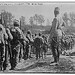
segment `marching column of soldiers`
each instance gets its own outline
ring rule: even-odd
[[[61,48],[61,44],[62,36],[63,30],[62,32],[64,25],[65,27],[65,24],[61,17],[59,16],[59,12],[60,10],[57,6],[54,10],[54,16],[55,16],[52,22],[52,24],[49,35],[49,40],[45,35],[40,33],[36,34],[32,34],[30,30],[27,31],[26,35],[24,35],[24,34],[20,28],[19,26],[20,26],[18,22],[19,21],[14,21],[13,27],[12,28],[8,27],[3,27],[2,22],[0,22],[0,69],[4,71],[4,69],[5,71],[8,65],[9,62],[11,66],[10,70],[14,70],[16,66],[21,60],[22,59],[27,60],[29,57],[29,59],[32,58],[32,50],[34,55],[34,52],[36,56],[36,60],[40,59],[42,56],[42,58],[46,58],[46,53],[50,45],[52,53],[54,60],[54,61],[50,63],[57,65],[58,65],[59,61],[59,59]]]
[[[0,69],[4,71],[5,70],[6,70],[9,63],[10,63],[11,67],[10,70],[14,70],[16,66],[20,61],[22,59],[27,60],[29,57],[29,59],[32,58],[31,53],[31,48],[34,47],[36,48],[34,48],[36,56],[36,60],[41,57],[41,52],[40,52],[42,44],[43,44],[43,39],[41,34],[40,33],[38,34],[32,35],[31,31],[29,30],[27,31],[26,36],[24,34],[20,28],[19,29],[19,25],[18,21],[15,21],[12,28],[8,27],[4,28],[6,27],[3,27],[2,23],[0,23]]]

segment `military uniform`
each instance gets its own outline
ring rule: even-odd
[[[42,42],[43,44],[41,36],[36,36],[36,38],[34,40],[34,44],[36,51],[36,60],[41,57],[40,54],[41,48]]]
[[[11,46],[10,42],[13,38],[12,34],[10,33],[10,29],[8,28],[6,28],[6,32],[8,36],[8,38],[9,39],[5,40],[5,58],[4,65],[4,69],[5,71],[8,64],[8,56],[10,60],[12,56],[11,50]]]
[[[43,43],[41,47],[42,51],[41,50],[42,54],[42,59],[44,54],[44,58],[46,58],[47,46],[47,40],[45,36],[42,36],[43,40]]]
[[[62,36],[62,29],[64,25],[64,23],[62,19],[58,14],[59,14],[58,9],[58,7],[56,7],[54,11],[55,15],[55,18],[53,19],[52,26],[50,32],[49,42],[50,42],[52,50],[53,58],[54,56],[54,62],[58,62],[59,60],[59,55],[60,53],[59,52],[60,40]]]
[[[18,29],[19,24],[14,22],[14,28],[13,28],[10,30],[13,37],[13,39],[11,41],[11,50],[12,56],[10,60],[11,65],[11,69],[14,69],[19,61],[20,48],[20,46],[21,42],[20,44],[21,34],[19,27]]]
[[[5,58],[5,51],[6,53],[5,46],[5,40],[3,39],[6,39],[7,41],[8,37],[8,36],[6,32],[4,26],[3,28],[2,24],[0,24],[0,69],[3,70],[4,70],[5,66],[4,67],[5,62],[4,64]]]
[[[26,53],[25,51],[26,59],[28,58],[31,58],[31,47],[33,40],[31,34],[31,32],[29,31],[27,31],[26,37],[28,40],[26,44]]]
[[[20,57],[19,55],[20,60],[22,58],[24,58],[25,51],[26,49],[25,48],[26,44],[26,40],[27,42],[28,40],[24,34],[23,34],[22,30],[18,27],[16,27],[16,30],[20,33],[20,37],[19,42],[20,40],[21,45],[23,48],[22,50],[20,46],[20,55],[19,53]]]

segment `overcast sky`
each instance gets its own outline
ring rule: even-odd
[[[54,12],[53,14],[54,9],[56,6],[60,7],[61,13],[62,16],[64,12],[75,12],[75,3],[49,3],[37,4],[36,2],[36,6],[34,2],[34,5],[25,3],[26,4],[17,5],[19,4],[13,5],[8,5],[0,4],[0,13],[1,11],[1,10],[5,10],[12,13],[14,15],[16,19],[19,19],[21,16],[25,16],[26,18],[27,24],[29,20],[29,17],[33,16],[35,14],[42,14],[44,16],[46,20],[49,19],[51,23],[54,16]]]

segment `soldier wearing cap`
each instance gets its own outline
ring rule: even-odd
[[[34,44],[36,51],[36,60],[39,60],[37,59],[41,57],[40,53],[41,55],[41,46],[43,42],[42,41],[42,37],[40,33],[38,34],[37,35],[34,40]]]
[[[5,71],[8,64],[8,56],[11,56],[9,57],[10,59],[12,55],[11,50],[11,44],[10,43],[13,38],[12,33],[11,35],[10,28],[8,27],[6,27],[6,32],[8,36],[8,39],[5,40],[5,58],[4,65],[4,69]]]
[[[46,58],[46,54],[48,45],[47,44],[47,40],[46,36],[42,35],[43,41],[43,43],[41,47],[42,57],[43,58],[44,57],[45,58]],[[45,56],[43,56],[43,55],[44,55]]]
[[[28,40],[27,44],[26,45],[26,51],[25,56],[26,54],[26,60],[28,57],[31,58],[31,46],[33,41],[32,34],[30,30],[28,30],[26,36],[26,37]]]
[[[19,58],[20,54],[19,56],[20,52],[20,47],[23,41],[21,40],[24,39],[26,41],[27,40],[23,33],[19,27],[19,23],[17,21],[15,22],[14,23],[14,28],[11,28],[11,33],[13,37],[13,40],[11,42],[11,47],[12,51],[11,49],[12,53],[12,56],[10,61],[11,65],[11,69],[14,69],[19,61]],[[22,50],[22,52],[23,52],[23,51]]]
[[[19,59],[17,59],[20,49],[19,50],[19,45],[18,38],[20,36],[17,36],[17,31],[15,27],[19,26],[17,22],[14,22],[14,27],[10,29],[11,35],[12,33],[13,38],[10,43],[11,43],[11,53],[12,57],[11,55],[10,60],[11,69],[9,70],[13,70],[16,66],[17,64],[17,60]]]
[[[59,15],[59,11],[60,11],[59,7],[55,7],[54,12],[55,17],[54,18],[52,24],[52,26],[50,32],[49,41],[51,45],[53,57],[54,57],[54,61],[52,61],[56,64],[58,64],[59,58],[59,46],[60,42],[59,42],[62,36],[62,28],[63,28],[65,24],[63,20]]]
[[[2,20],[0,18],[0,56],[1,54],[0,59],[0,68],[2,71],[2,66],[4,71],[4,67],[5,55],[5,40],[9,39],[8,38],[8,36],[5,29],[2,24]]]

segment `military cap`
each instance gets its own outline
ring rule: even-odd
[[[19,26],[19,24],[17,20],[15,21],[14,22],[14,26]]]
[[[2,31],[2,28],[0,26],[0,31]]]
[[[41,36],[41,33],[37,34],[40,36]]]
[[[28,29],[27,34],[31,34],[31,31],[29,30]]]
[[[43,38],[46,36],[42,35]]]
[[[60,9],[58,8],[60,7],[55,7],[54,11],[54,15],[57,11],[58,13]]]

